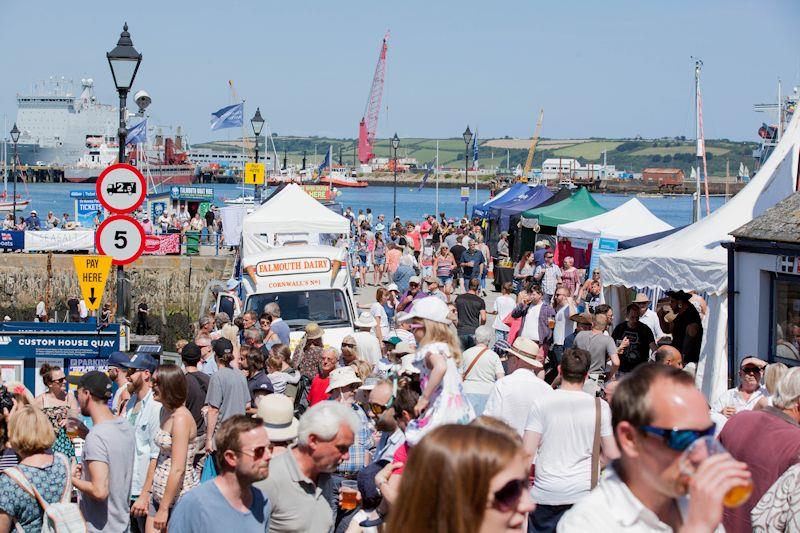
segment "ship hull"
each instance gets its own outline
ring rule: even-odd
[[[322,177],[319,181],[327,185],[329,184],[333,186],[340,187],[361,188],[369,186],[367,182],[357,181],[353,180],[353,181],[335,178]]]

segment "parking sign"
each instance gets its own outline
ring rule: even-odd
[[[115,164],[106,168],[100,175],[96,183],[96,191],[97,197],[105,209],[116,214],[124,214],[135,210],[143,203],[146,193],[146,182],[141,172],[136,168],[128,164]]]

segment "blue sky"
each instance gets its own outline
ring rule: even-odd
[[[273,130],[279,134],[357,136],[383,33],[391,28],[386,85],[377,136],[456,137],[470,124],[482,137],[531,135],[539,107],[545,108],[543,137],[608,137],[693,135],[691,55],[702,57],[706,136],[710,138],[754,139],[763,116],[752,111],[752,103],[775,100],[777,78],[783,78],[785,92],[800,83],[800,2],[793,0],[679,0],[439,1],[293,0],[280,3],[266,0],[109,2],[98,4],[37,0],[35,10],[28,1],[3,2],[0,8],[0,110],[12,123],[16,113],[15,95],[48,76],[93,77],[100,100],[111,103],[116,100],[104,52],[114,47],[123,22],[127,20],[135,45],[144,57],[135,86],[151,93],[153,120],[166,125],[183,125],[191,143],[227,137],[227,132],[209,132],[210,113],[230,102],[227,80],[233,80],[250,118],[258,105]]]

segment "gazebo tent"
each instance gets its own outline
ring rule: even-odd
[[[664,231],[672,230],[671,226],[654,215],[637,198],[632,198],[623,204],[602,214],[592,217],[565,224],[560,224],[557,229],[557,236],[572,239],[579,239],[590,241],[595,238],[602,237],[620,241]]]
[[[555,195],[544,185],[539,185],[528,189],[525,193],[512,198],[506,198],[490,206],[489,218],[500,220],[500,231],[507,231],[509,227],[510,218],[515,215],[522,212],[539,206]]]
[[[621,250],[632,248],[643,245],[662,238],[681,230],[688,226],[684,225],[677,228],[671,228],[671,229],[651,234],[620,241],[618,245],[618,249]]]
[[[489,215],[489,209],[494,205],[502,201],[508,200],[526,194],[530,187],[525,183],[516,183],[500,192],[485,202],[475,205],[472,211],[472,217],[485,218]]]
[[[245,257],[272,247],[271,237],[278,235],[294,235],[347,234],[350,230],[350,223],[348,219],[335,213],[305,192],[299,185],[289,184],[273,195],[255,211],[244,217],[242,225],[242,252]]]
[[[558,203],[528,210],[522,213],[522,225],[527,228],[534,228],[535,226],[556,228],[561,224],[565,224],[602,214],[608,211],[595,201],[591,195],[585,188],[581,187],[568,199]]]
[[[800,113],[796,113],[783,136],[768,159],[751,180],[741,191],[719,209],[695,223],[666,237],[641,246],[601,256],[599,262],[607,302],[613,303],[618,310],[630,300],[635,291],[644,289],[696,291],[707,294],[708,312],[703,322],[704,334],[696,377],[697,384],[711,401],[727,389],[728,373],[728,342],[737,342],[728,338],[729,273],[728,268],[728,253],[720,244],[732,240],[729,234],[795,191],[798,174],[798,148],[800,144]]]

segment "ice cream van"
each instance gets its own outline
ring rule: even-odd
[[[282,318],[291,329],[292,349],[303,339],[305,326],[310,322],[315,322],[324,329],[323,344],[339,348],[343,338],[353,332],[356,306],[345,249],[322,245],[287,245],[265,250],[242,259],[242,311],[254,311],[260,316],[268,303],[275,302],[280,306]]]

